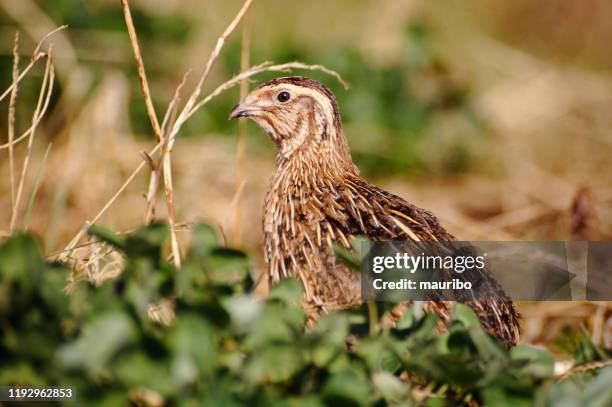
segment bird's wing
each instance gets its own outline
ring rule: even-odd
[[[348,182],[339,195],[348,218],[348,227],[352,236],[361,235],[373,241],[409,240],[413,241],[449,241],[455,239],[440,224],[436,217],[428,211],[420,208],[395,195],[369,184],[360,178]]]
[[[442,227],[436,217],[428,211],[420,208],[393,194],[371,185],[360,178],[347,183],[338,195],[346,215],[345,219],[335,226],[350,236],[363,236],[374,242],[390,241],[449,242],[456,239]],[[510,299],[487,269],[472,271],[470,280],[482,285],[481,290],[491,297],[478,300],[468,294],[460,300],[470,306],[478,316],[486,330],[498,337],[509,346],[515,344],[519,335],[519,316]],[[448,302],[432,301],[428,306],[447,309]],[[448,318],[448,313],[436,311],[443,319]],[[445,245],[436,245],[443,251]],[[449,244],[451,250],[456,250]],[[467,271],[464,276],[470,275]]]

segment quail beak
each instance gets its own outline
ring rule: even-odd
[[[262,110],[255,106],[250,106],[243,103],[240,103],[234,107],[230,113],[228,119],[229,120],[237,118],[248,117],[253,116],[257,112]]]

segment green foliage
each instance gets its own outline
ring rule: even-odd
[[[352,86],[348,92],[328,75],[314,71],[295,71],[290,74],[310,76],[330,86],[338,98],[355,160],[366,175],[379,176],[438,168],[450,172],[462,171],[473,162],[473,155],[484,139],[482,119],[472,107],[469,84],[459,84],[453,77],[454,68],[441,58],[431,39],[430,29],[420,17],[406,27],[403,49],[392,59],[382,62],[365,52],[358,42],[346,44],[331,36],[326,47],[312,47],[311,39],[290,33],[279,33],[272,46],[253,33],[251,52],[251,62],[273,61],[280,63],[298,60],[312,64],[322,64],[340,73]],[[136,134],[153,137],[144,102],[119,1],[56,0],[52,2],[40,2],[40,7],[56,25],[66,24],[70,27],[63,33],[69,38],[78,58],[79,66],[92,80],[80,84],[89,87],[86,93],[92,92],[106,73],[118,69],[128,75],[130,125]],[[203,18],[193,15],[190,6],[178,7],[175,12],[161,11],[146,2],[130,2],[131,11],[141,46],[156,112],[163,112],[186,70],[193,68],[197,74],[201,68],[193,64],[192,51],[205,49],[200,43],[205,36],[209,40],[221,33],[209,32],[203,37],[201,33]],[[232,134],[231,127],[237,124],[227,122],[228,111],[237,103],[238,94],[236,90],[221,95],[191,118],[182,129],[182,137],[206,134]],[[229,78],[240,71],[240,34],[230,37],[216,68],[219,72],[218,78]],[[20,84],[20,102],[27,106],[35,106],[40,82],[28,79]],[[10,54],[0,56],[0,89],[8,88],[11,80],[12,58]],[[257,148],[273,148],[264,133],[249,140]],[[27,127],[30,117],[17,108],[17,128]],[[52,122],[57,123],[70,118],[62,116],[62,109],[52,110]],[[14,22],[7,16],[0,14],[0,24],[12,31]],[[259,75],[253,80],[259,83],[281,74],[277,72]],[[64,91],[59,82],[51,103],[53,107]],[[6,128],[6,116],[0,116],[0,127]],[[22,40],[22,52],[32,49]],[[431,149],[440,153],[432,159]],[[196,60],[206,60],[206,52]],[[41,66],[33,73],[40,75]],[[297,21],[304,17],[292,15]]]
[[[58,385],[74,387],[80,405],[125,405],[129,401],[144,404],[138,390],[158,395],[170,405],[251,406],[363,406],[460,405],[474,399],[491,406],[541,405],[586,406],[610,405],[612,369],[604,369],[559,382],[553,380],[553,358],[548,352],[522,345],[509,351],[484,332],[469,307],[457,305],[447,333],[439,333],[437,317],[431,315],[418,319],[409,314],[392,331],[371,336],[367,332],[367,308],[325,315],[312,330],[304,332],[305,315],[300,307],[302,286],[290,278],[273,288],[265,301],[248,293],[252,285],[247,257],[242,252],[220,246],[214,231],[204,224],[194,227],[192,245],[181,270],[177,270],[165,259],[162,248],[168,235],[165,225],[151,225],[124,237],[95,226],[89,232],[125,254],[125,267],[120,276],[95,287],[82,280],[69,296],[62,292],[69,270],[45,261],[34,237],[17,234],[0,246],[0,383],[26,385]],[[177,318],[168,325],[153,322],[148,315],[149,306],[172,298]]]

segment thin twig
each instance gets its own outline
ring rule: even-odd
[[[32,59],[34,59],[40,54],[40,50],[44,42],[53,35],[60,31],[64,30],[69,26],[67,25],[61,25],[63,26],[58,27],[51,31],[46,34],[39,42],[33,52],[33,56]]]
[[[136,31],[134,27],[128,2],[127,0],[121,0],[123,12],[136,62],[138,73],[149,118],[155,133],[155,137],[158,142],[162,140],[162,133],[152,101],[143,61],[138,43]],[[162,166],[158,169],[163,172],[167,206],[168,206],[168,219],[170,226],[172,251],[176,267],[180,269],[180,253],[176,236],[174,229],[175,219],[175,214],[172,184],[170,155],[166,153],[167,147],[162,149]],[[154,201],[159,182],[159,173],[157,169],[152,171],[147,196],[145,214],[145,220],[148,224],[153,217],[155,210]],[[163,143],[165,147],[168,143]]]
[[[266,72],[282,72],[287,73],[294,69],[313,70],[317,70],[328,74],[334,77],[348,90],[349,86],[338,73],[321,65],[310,65],[299,62],[293,62],[275,65],[268,61],[252,67],[246,71],[242,72],[231,79],[220,85],[212,92],[195,105],[187,115],[185,119],[189,119],[194,113],[208,103],[213,99],[225,91],[239,84],[244,80],[261,73]]]
[[[173,125],[176,118],[177,111],[181,98],[180,96],[183,88],[188,78],[192,71],[189,69],[184,75],[180,83],[176,89],[172,99],[168,107],[163,120],[162,125],[162,134],[166,134],[167,130]]]
[[[170,155],[174,144],[176,135],[186,120],[188,114],[196,102],[201,92],[203,86],[217,60],[224,45],[227,39],[235,29],[245,15],[254,0],[246,0],[236,16],[218,39],[215,47],[195,88],[172,127],[167,142],[162,150],[162,168],[164,176],[164,184],[167,210],[170,229],[171,242],[174,264],[180,268],[181,261],[180,252],[175,227],[175,212],[171,164],[171,159]]]
[[[181,268],[181,256],[176,233],[176,217],[174,201],[174,193],[172,175],[171,153],[168,149],[164,155],[163,153],[163,165],[162,167],[164,183],[164,189],[166,201],[168,221],[169,222],[170,230],[171,245],[174,263],[177,268]]]
[[[34,185],[27,208],[25,213],[24,218],[22,229],[26,230],[28,229],[31,215],[35,201],[36,196],[46,167],[46,164],[50,150],[52,146],[50,142],[43,156],[37,175]]]
[[[8,117],[8,134],[9,154],[9,166],[11,195],[11,211],[14,211],[15,205],[15,185],[14,162],[14,154],[13,147],[15,120],[15,107],[18,91],[19,65],[19,55],[18,51],[19,39],[19,32],[16,32],[15,37],[13,51],[13,59],[12,80],[13,86],[9,100]]]
[[[38,123],[42,114],[45,112],[49,104],[53,89],[54,80],[55,74],[51,56],[51,48],[50,46],[48,53],[45,71],[37,105],[32,118],[32,123]],[[35,135],[35,126],[29,137],[27,151],[24,160],[14,206],[12,213],[10,225],[10,230],[13,231],[15,226],[19,206],[32,151],[34,135]]]
[[[39,53],[37,58],[32,59],[28,65],[21,73],[15,82],[14,80],[12,84],[12,85],[7,88],[4,93],[0,96],[0,102],[8,95],[12,92],[14,88],[26,75],[38,61],[42,58],[46,56],[47,55],[43,53]]]
[[[42,58],[47,56],[46,52],[41,52],[40,49],[43,43],[52,35],[68,27],[67,25],[63,25],[46,34],[39,42],[36,47],[32,55],[30,62],[26,68],[22,71],[17,81],[12,83],[10,87],[6,89],[2,95],[0,95],[0,101],[2,101],[13,89],[27,74],[38,61]]]
[[[241,201],[245,185],[246,185],[246,180],[239,185],[238,185],[230,204],[229,208],[230,208],[228,216],[225,222],[228,230],[230,230],[234,224],[236,223],[232,224],[232,220],[235,222],[235,218],[232,219],[231,215],[236,213],[237,211],[236,207]],[[228,242],[235,246],[239,245],[239,242],[233,241]]]
[[[30,62],[17,78],[17,80],[14,80],[10,87],[6,89],[4,93],[0,97],[0,102],[9,94],[13,92],[18,85],[18,84],[40,59],[48,57],[47,53],[40,51],[42,44],[52,35],[68,27],[67,25],[63,25],[46,34],[38,43],[31,57]],[[46,112],[47,105],[38,117],[36,121],[32,123],[30,127],[22,134],[17,138],[4,144],[0,145],[0,150],[5,149],[10,149],[16,146],[20,142],[28,138],[36,128]]]
[[[72,251],[76,248],[78,243],[83,236],[87,233],[87,229],[89,225],[94,224],[100,219],[129,185],[138,174],[145,166],[147,162],[142,161],[134,171],[130,175],[114,195],[110,199],[90,221],[86,221],[82,227],[64,249],[60,253],[56,260],[59,261],[64,261]],[[153,154],[162,146],[160,142],[154,149],[149,152],[149,156]]]
[[[565,380],[570,377],[578,373],[582,373],[589,372],[593,370],[601,369],[608,366],[612,366],[612,359],[608,359],[601,361],[594,361],[579,365],[573,367],[561,374],[556,377],[556,380],[559,381]]]
[[[238,122],[238,133],[236,145],[235,168],[235,202],[233,207],[234,211],[232,230],[232,242],[235,247],[241,245],[241,221],[242,211],[241,198],[242,194],[240,193],[244,187],[245,182],[244,177],[244,160],[246,148],[247,123],[244,119]],[[250,21],[247,14],[244,21],[243,26],[241,50],[241,71],[247,70],[250,65]],[[247,79],[240,82],[240,99],[246,98],[249,88],[249,83]]]
[[[31,134],[37,127],[40,122],[44,116],[46,112],[46,107],[44,111],[43,109],[41,116],[40,114],[36,122],[32,123],[30,127],[22,134],[11,142],[7,142],[6,144],[0,145],[0,150],[1,150],[14,147],[22,141],[28,138]]]
[[[154,162],[151,156],[145,151],[141,151],[141,155],[144,159],[146,163],[151,171],[151,178],[150,176],[148,191],[146,197],[145,216],[144,220],[145,224],[149,224],[153,218],[155,214],[155,195],[158,188],[159,182],[159,168]]]
[[[155,214],[156,200],[155,200],[159,186],[160,176],[160,172],[163,164],[162,160],[164,156],[160,155],[159,162],[156,166],[150,162],[149,166],[152,170],[148,190],[146,197],[145,210],[145,224],[148,224],[152,221]],[[176,89],[173,97],[168,107],[164,118],[161,127],[162,134],[164,135],[164,143],[167,143],[167,137],[165,136],[169,128],[174,122],[178,105],[180,101],[180,94],[182,89],[186,82],[188,76],[191,71],[189,70],[183,77],[182,81]]]
[[[152,100],[143,60],[139,45],[136,31],[133,22],[128,2],[127,0],[121,0],[123,13],[136,63],[139,78],[149,120],[153,129],[156,141],[160,142],[162,139],[162,132]],[[155,212],[155,196],[158,189],[159,183],[160,168],[153,165],[152,160],[149,164],[151,169],[151,173],[145,206],[145,218],[144,220],[146,224],[150,223],[154,216]]]
[[[161,141],[162,137],[161,129],[159,123],[154,107],[151,96],[148,82],[141,53],[136,32],[127,0],[121,0],[123,12],[126,23],[131,44],[136,62],[138,74],[140,81],[148,116],[154,131],[155,135],[157,141]]]
[[[208,61],[204,71],[199,80],[193,92],[181,112],[174,125],[170,134],[169,145],[171,151],[176,136],[181,127],[191,115],[205,81],[208,77],[228,37],[232,33],[243,18],[253,1],[254,0],[246,0],[241,9],[223,33],[218,39],[215,47]]]

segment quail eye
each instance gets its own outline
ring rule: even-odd
[[[282,103],[283,103],[287,102],[290,98],[291,97],[288,91],[281,91],[277,96],[277,100]]]

